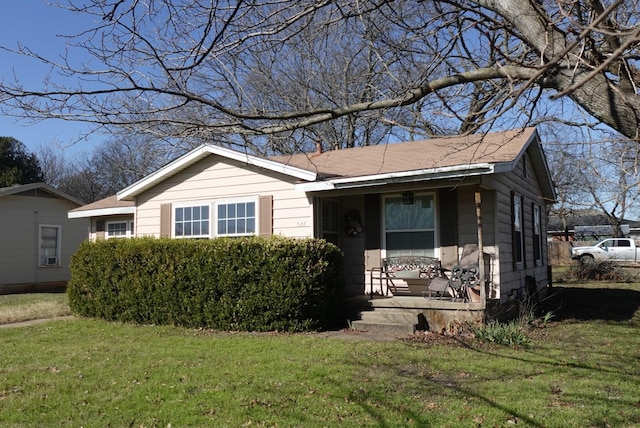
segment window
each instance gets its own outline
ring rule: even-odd
[[[322,199],[320,203],[321,207],[321,228],[320,237],[331,243],[338,245],[339,234],[338,219],[338,204],[336,200],[328,199]]]
[[[176,237],[195,238],[210,237],[210,209],[209,204],[204,205],[175,207],[174,214],[174,236]]]
[[[129,222],[125,221],[120,221],[116,222],[108,222],[106,225],[106,239],[113,238],[121,238],[128,237],[132,235],[131,229],[128,229]],[[132,229],[132,222],[131,227]]]
[[[217,203],[217,236],[223,236],[252,235],[256,233],[256,201],[247,201],[245,202]]]
[[[513,224],[513,260],[514,264],[524,264],[524,244],[522,218],[522,197],[512,192],[512,206],[513,214],[512,212]]]
[[[384,233],[386,253],[386,257],[390,257],[402,255],[414,255],[435,256],[435,204],[433,195],[415,195],[412,202],[400,195],[386,197],[384,201]]]
[[[541,207],[538,205],[533,205],[533,220],[534,258],[536,266],[542,266],[542,245],[541,222]]]
[[[245,236],[258,234],[258,197],[236,200],[223,200],[194,203],[183,203],[173,206],[173,216],[172,223],[166,223],[173,225],[173,237],[180,238],[210,238],[218,236]]]
[[[61,226],[47,225],[40,225],[40,257],[39,264],[42,266],[59,266],[60,264]]]

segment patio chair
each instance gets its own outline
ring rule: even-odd
[[[480,283],[479,278],[479,272],[478,257],[479,251],[477,245],[473,244],[466,244],[463,248],[458,264],[454,265],[451,269],[442,269],[442,273],[449,281],[451,297],[455,300],[460,299],[466,302],[472,300],[471,289],[477,289]]]
[[[454,300],[459,299],[466,301],[470,300],[470,288],[473,288],[477,286],[479,282],[479,268],[477,263],[469,265],[471,266],[464,267],[460,265],[456,265],[451,269],[450,274],[449,281],[453,295]]]
[[[431,279],[424,293],[423,292],[423,297],[433,298],[440,299],[447,297],[446,295],[450,287],[450,280],[445,277],[438,276]]]

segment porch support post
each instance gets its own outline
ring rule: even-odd
[[[486,295],[485,272],[484,260],[483,241],[482,216],[481,201],[481,190],[479,186],[475,192],[475,200],[476,210],[478,242],[478,259],[480,290],[481,309],[486,309]]]

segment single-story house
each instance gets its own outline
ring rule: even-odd
[[[487,301],[506,302],[534,283],[539,289],[549,282],[547,255],[547,206],[556,196],[539,135],[534,127],[501,132],[431,139],[329,151],[291,155],[266,158],[214,145],[202,145],[121,191],[101,207],[74,209],[69,216],[91,218],[91,239],[99,238],[102,231],[108,232],[110,221],[119,222],[118,231],[133,218],[130,235],[181,238],[211,238],[220,236],[271,235],[324,238],[339,245],[345,254],[346,291],[352,295],[383,291],[383,286],[371,280],[372,269],[380,266],[383,258],[401,255],[419,255],[437,257],[447,269],[458,263],[468,249],[484,255],[483,272],[486,283],[478,309],[483,309]]]
[[[38,291],[62,288],[70,278],[69,264],[71,256],[82,241],[86,239],[89,221],[85,219],[68,219],[68,211],[83,205],[82,201],[43,183],[34,183],[0,188],[0,255],[0,294],[30,291]]]

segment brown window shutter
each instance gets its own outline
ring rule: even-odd
[[[260,196],[259,201],[259,211],[258,232],[259,236],[269,236],[273,234],[273,199],[272,195],[268,195],[264,196]]]
[[[171,215],[172,213],[171,208],[171,204],[162,204],[160,207],[160,238],[166,237],[171,238]]]
[[[104,232],[105,230],[105,220],[97,220],[96,223],[96,232]]]

